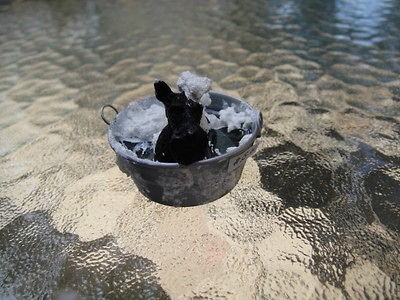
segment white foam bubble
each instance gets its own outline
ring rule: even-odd
[[[219,111],[219,121],[212,124],[212,126],[216,126],[218,128],[210,127],[214,129],[218,129],[223,127],[227,127],[227,131],[229,132],[235,129],[245,129],[250,128],[252,122],[252,118],[253,114],[252,110],[248,108],[244,110],[237,112],[233,106],[230,106],[226,108]]]
[[[183,71],[177,81],[177,85],[180,91],[185,93],[186,97],[191,100],[199,103],[203,105],[203,106],[207,106],[211,104],[211,99],[208,93],[211,88],[211,79],[204,77],[200,77],[194,74],[189,71]]]
[[[155,134],[159,134],[163,128],[167,125],[167,119],[165,113],[164,107],[162,105],[153,104],[149,108],[145,109],[144,108],[132,105],[128,106],[126,117],[121,119],[120,125],[118,127],[119,132],[116,132],[116,134],[124,138],[125,140],[131,138],[137,138],[143,141],[152,141]],[[135,109],[129,109],[132,107]]]

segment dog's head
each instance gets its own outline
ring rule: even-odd
[[[173,129],[178,129],[187,128],[191,130],[195,127],[199,126],[202,115],[203,107],[202,105],[189,99],[185,96],[184,92],[180,93],[174,93],[167,84],[163,81],[156,81],[154,84],[156,98],[164,104],[168,123]]]
[[[200,123],[203,111],[202,105],[187,98],[184,93],[174,93],[166,83],[162,81],[158,81],[154,83],[156,98],[164,104],[166,115],[168,120],[168,124],[161,132],[157,141],[155,149],[155,159],[164,162],[177,162],[181,164],[187,165],[205,158],[208,145],[207,133],[200,127]]]

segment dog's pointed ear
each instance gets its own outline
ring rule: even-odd
[[[154,84],[155,91],[155,95],[157,99],[163,103],[164,105],[169,106],[171,102],[172,101],[171,96],[173,96],[173,93],[169,86],[163,81],[157,80]]]

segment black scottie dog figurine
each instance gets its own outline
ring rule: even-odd
[[[155,160],[162,162],[179,163],[179,164],[188,165],[197,161],[204,159],[206,155],[208,147],[208,140],[206,132],[199,126],[203,111],[202,105],[187,98],[184,93],[174,93],[166,83],[162,81],[157,81],[154,84],[156,98],[164,104],[168,123],[166,127],[161,132],[157,141],[155,149]]]

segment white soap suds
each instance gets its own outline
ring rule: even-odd
[[[198,102],[204,106],[209,106],[212,102],[212,101],[208,92],[204,94],[203,95]]]
[[[239,147],[240,146],[246,143],[251,138],[252,134],[247,134],[245,135],[244,135],[241,139],[239,143]]]
[[[212,129],[219,129],[225,126],[223,124],[221,121],[216,115],[207,113],[208,112],[204,111],[203,114],[207,118],[209,123],[207,124],[207,128]]]
[[[203,110],[202,119],[201,117],[200,123],[200,127],[205,131],[208,133],[210,128],[208,120],[208,115],[205,110]]]
[[[154,133],[153,136],[152,140],[151,140],[153,147],[154,150],[158,139],[161,132],[161,131],[158,132]]]
[[[121,120],[119,127],[120,132],[118,132],[118,135],[126,140],[130,138],[135,138],[139,139],[143,141],[154,141],[154,134],[158,135],[161,131],[167,124],[167,119],[165,113],[164,107],[160,105],[154,104],[149,107],[150,108],[145,109],[141,107],[131,106],[135,108],[130,110],[128,106],[126,117]]]
[[[205,107],[210,105],[212,101],[208,92],[210,91],[211,87],[212,80],[206,77],[200,77],[194,74],[189,71],[183,71],[177,81],[177,85],[180,91],[185,93],[186,97],[191,100],[199,103]],[[209,125],[207,119],[208,119],[208,115],[204,109],[202,117],[200,124],[201,128],[208,132],[211,127]]]
[[[239,112],[236,112],[234,107],[231,106],[219,111],[219,122],[217,122],[212,126],[217,126],[217,128],[211,127],[209,128],[218,129],[223,127],[227,127],[227,131],[229,132],[235,129],[247,129],[251,126],[253,118],[253,114],[252,110],[248,108]]]
[[[177,85],[180,91],[185,93],[186,97],[191,100],[199,103],[203,105],[203,106],[207,106],[211,104],[211,99],[208,93],[211,88],[211,79],[204,77],[200,77],[194,74],[189,71],[183,71],[177,81]]]

